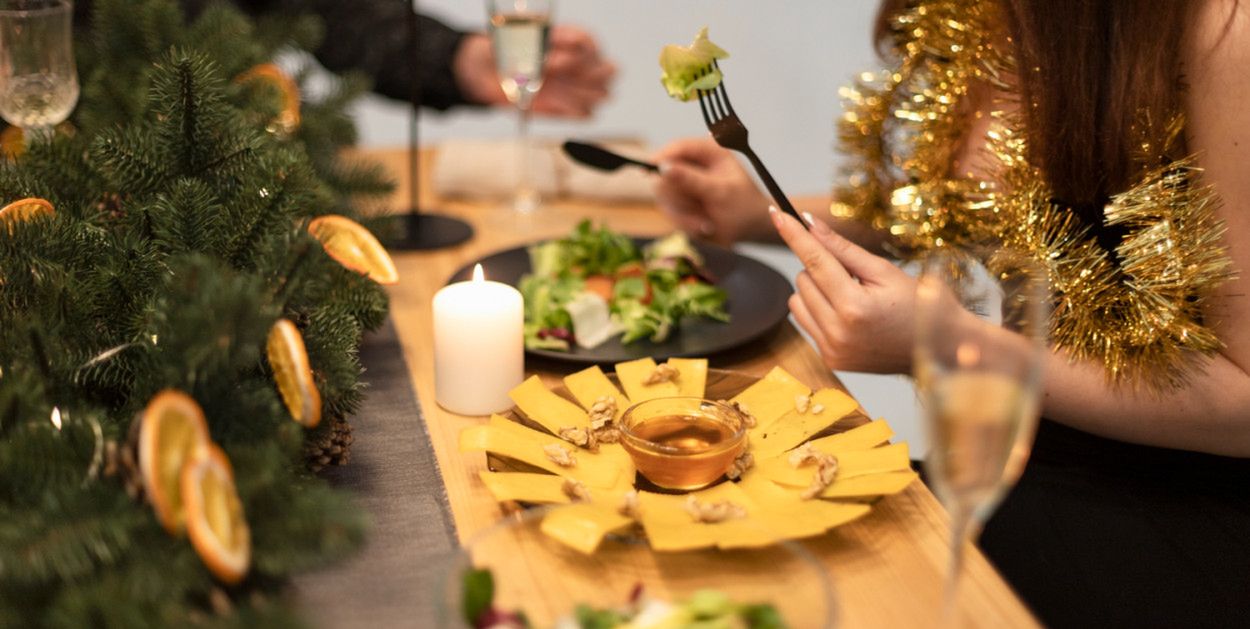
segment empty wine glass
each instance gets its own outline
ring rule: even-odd
[[[79,87],[72,45],[72,20],[73,8],[71,0],[0,0],[0,115],[8,122],[23,129],[24,138],[28,144],[37,136],[49,135],[53,126],[62,122],[70,115],[79,97]]]
[[[955,600],[964,547],[1019,478],[1029,454],[1039,413],[1050,298],[1045,270],[1033,259],[1010,251],[964,252],[943,249],[927,258],[917,289],[917,322],[914,359],[916,384],[924,406],[930,450],[924,464],[931,484],[951,516],[952,552],[944,603],[946,622],[954,623]]]
[[[501,86],[506,96],[518,111],[518,155],[519,177],[514,199],[514,208],[521,213],[531,213],[539,205],[539,196],[533,184],[530,165],[531,161],[528,127],[533,100],[542,85],[542,72],[548,44],[548,35],[554,0],[487,0],[493,48]]]

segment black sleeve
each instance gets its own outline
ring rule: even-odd
[[[410,46],[408,20],[411,3],[407,0],[305,0],[296,3],[312,10],[324,20],[327,36],[315,55],[326,68],[336,72],[358,70],[373,78],[375,91],[390,98],[409,100],[412,96],[414,79],[418,81],[421,105],[441,110],[458,105],[470,104],[461,93],[453,74],[453,59],[466,33],[456,30],[428,16],[417,15],[416,49]]]

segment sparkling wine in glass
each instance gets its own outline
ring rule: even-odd
[[[28,143],[36,136],[50,134],[52,127],[62,122],[69,116],[78,100],[79,88],[72,46],[72,0],[0,0],[0,115],[9,123],[21,128]]]
[[[945,596],[945,616],[953,624],[956,594],[964,547],[1019,478],[1031,448],[1040,409],[1043,367],[1046,354],[1050,295],[1045,271],[1034,259],[1006,250],[974,252],[943,250],[928,257],[917,289],[917,321],[914,361],[917,387],[923,402],[930,448],[924,464],[933,488],[951,516],[952,554]]]
[[[553,0],[487,0],[492,41],[500,84],[507,98],[518,109],[518,150],[519,180],[514,199],[514,207],[518,212],[529,213],[537,209],[539,197],[533,185],[530,166],[531,156],[528,128],[533,99],[541,87],[543,78],[542,72],[547,48]]]

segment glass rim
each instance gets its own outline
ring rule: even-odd
[[[638,446],[667,455],[684,456],[706,455],[712,453],[716,453],[736,447],[746,435],[747,429],[745,420],[737,410],[725,403],[695,396],[670,396],[648,400],[633,404],[623,412],[618,426],[622,439],[627,439]],[[738,416],[738,424],[732,435],[727,439],[704,449],[693,451],[657,443],[640,436],[633,432],[627,419],[638,408],[645,405],[662,401],[671,402],[675,400],[699,402],[700,406],[707,405]],[[724,423],[719,417],[715,419],[719,422]]]
[[[9,16],[20,17],[58,13],[64,11],[72,11],[73,5],[73,0],[43,0],[39,2],[32,2],[32,4],[38,4],[47,5],[34,8],[23,9],[15,8],[6,8],[5,4],[0,1],[0,16]]]

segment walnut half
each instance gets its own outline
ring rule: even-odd
[[[562,467],[572,467],[576,465],[576,460],[573,451],[558,444],[553,443],[543,446],[543,451],[547,458],[556,464]]]
[[[643,382],[644,385],[652,385],[664,382],[671,382],[676,380],[679,374],[678,370],[674,367],[666,363],[664,363],[657,366],[649,376]]]
[[[579,501],[589,501],[591,497],[589,492],[582,482],[572,479],[565,479],[562,484],[562,492],[572,500],[576,502]]]
[[[745,508],[729,501],[725,501],[714,503],[704,503],[691,495],[686,499],[685,509],[695,522],[704,523],[715,523],[745,517],[747,513]]]
[[[747,450],[745,450],[736,457],[728,471],[726,472],[726,476],[731,480],[735,480],[739,478],[754,465],[754,456]]]

